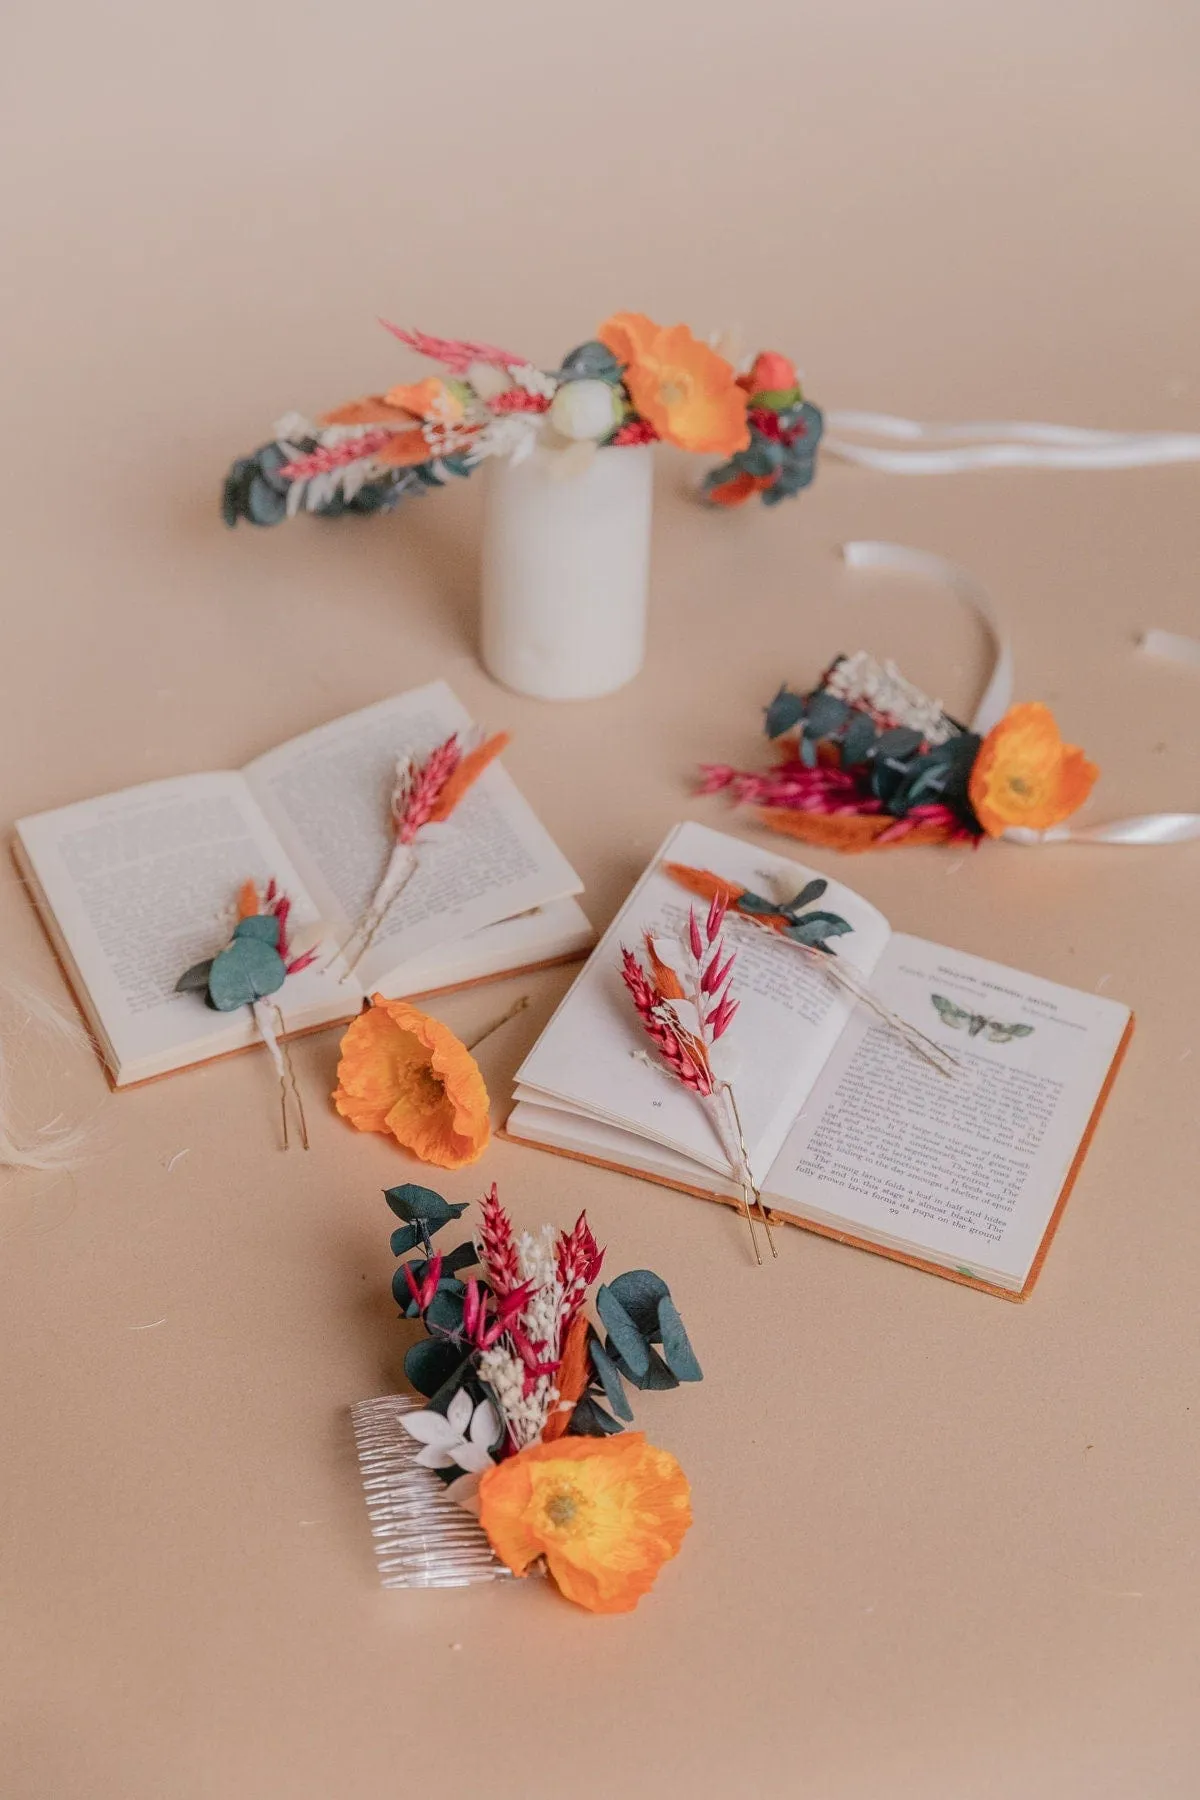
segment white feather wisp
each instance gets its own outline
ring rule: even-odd
[[[63,1054],[88,1048],[88,1040],[81,1027],[36,989],[11,976],[0,981],[0,1168],[61,1172],[78,1166],[91,1134],[86,1126],[63,1123],[61,1112],[42,1125],[32,1125],[20,1117],[13,1097],[14,1075],[19,1070],[32,1069],[51,1096]]]

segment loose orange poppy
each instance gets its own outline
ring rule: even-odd
[[[599,328],[598,336],[625,366],[624,379],[637,412],[667,441],[689,451],[726,455],[748,447],[750,436],[746,415],[747,397],[728,361],[694,336],[685,324],[662,329],[640,314],[616,314]]]
[[[563,1596],[596,1613],[629,1612],[652,1586],[661,1566],[678,1552],[691,1520],[689,1483],[675,1457],[648,1444],[642,1434],[634,1432],[607,1438],[572,1437],[535,1445],[485,1471],[479,1488],[480,1520],[497,1555],[518,1576],[542,1556]]]
[[[1045,832],[1074,813],[1087,798],[1099,772],[1078,747],[1064,743],[1050,710],[1037,702],[1014,705],[985,738],[971,772],[968,787],[969,800],[986,835],[999,836],[1010,827],[1021,827]]]
[[[389,1134],[423,1161],[444,1169],[458,1169],[479,1160],[490,1139],[488,1095],[480,1072],[469,1051],[445,1025],[406,1003],[374,994],[370,1004],[347,1029],[341,1043],[334,1107],[359,1130]]]

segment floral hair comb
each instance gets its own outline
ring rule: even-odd
[[[700,792],[727,791],[735,801],[753,806],[762,825],[817,846],[855,852],[907,844],[978,843],[988,836],[1028,845],[1063,841],[1161,845],[1200,836],[1200,814],[1155,814],[1079,829],[1066,823],[1089,796],[1099,772],[1079,748],[1064,741],[1049,709],[1038,701],[1012,704],[1013,656],[1002,623],[988,595],[967,572],[937,556],[887,543],[851,543],[843,550],[848,565],[916,573],[947,584],[988,629],[997,647],[992,673],[970,724],[962,724],[900,674],[899,669],[864,652],[836,658],[813,690],[799,693],[783,685],[765,710],[765,733],[777,745],[777,764],[763,771],[741,771],[721,763],[702,766]]]
[[[302,511],[331,515],[389,510],[403,498],[470,474],[490,457],[524,459],[538,444],[560,454],[562,472],[584,468],[599,446],[636,446],[661,440],[688,451],[723,458],[701,482],[701,496],[714,505],[732,508],[756,496],[770,506],[803,490],[814,478],[823,415],[804,398],[794,365],[778,352],[760,353],[741,375],[727,358],[684,326],[663,327],[639,313],[616,313],[550,372],[492,345],[386,326],[403,344],[440,363],[447,372],[341,405],[313,422],[293,413],[278,423],[272,440],[231,466],[222,492],[225,522],[273,525]]]
[[[176,982],[176,992],[202,994],[206,1004],[217,1011],[230,1012],[249,1006],[262,1039],[268,1047],[279,1078],[281,1115],[284,1147],[289,1146],[288,1107],[289,1095],[297,1112],[302,1148],[309,1149],[304,1109],[283,1032],[283,1018],[278,1005],[269,998],[282,988],[287,978],[306,969],[316,961],[320,927],[308,928],[304,942],[292,941],[289,934],[290,901],[272,877],[261,894],[252,878],[244,883],[237,896],[237,919],[229,943],[214,956],[190,967]]]
[[[479,1231],[447,1254],[433,1252],[432,1237],[468,1210],[425,1188],[405,1184],[384,1196],[401,1223],[391,1237],[394,1254],[424,1253],[396,1269],[392,1289],[404,1317],[421,1320],[426,1334],[405,1355],[405,1375],[426,1404],[396,1395],[359,1403],[351,1410],[381,1578],[387,1586],[453,1586],[545,1571],[567,1598],[595,1613],[630,1611],[679,1547],[691,1521],[689,1485],[676,1459],[623,1427],[633,1416],[626,1389],[670,1388],[702,1378],[700,1368],[666,1283],[648,1270],[634,1270],[596,1288],[604,1257],[582,1213],[570,1231],[516,1234],[494,1184],[482,1201]],[[586,1311],[592,1288],[595,1320]]]

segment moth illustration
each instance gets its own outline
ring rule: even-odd
[[[1024,1038],[1032,1034],[1035,1026],[1025,1023],[1005,1023],[966,1009],[941,994],[933,993],[930,998],[943,1023],[954,1029],[966,1030],[971,1038],[986,1033],[987,1040],[997,1043],[1005,1043],[1017,1038]]]

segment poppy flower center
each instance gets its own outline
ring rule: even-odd
[[[673,408],[684,405],[691,399],[692,383],[689,377],[681,372],[673,372],[660,383],[660,399],[667,408]]]
[[[566,1484],[554,1490],[546,1500],[544,1509],[547,1522],[561,1531],[568,1532],[578,1528],[581,1522],[580,1514],[586,1511],[585,1498],[578,1488]]]

